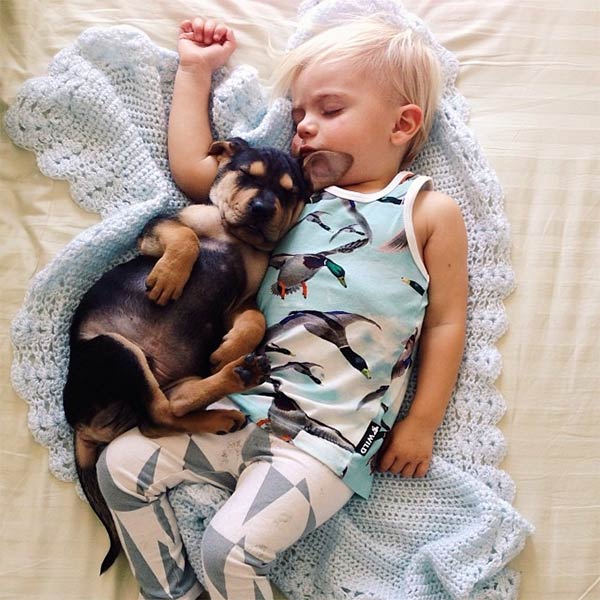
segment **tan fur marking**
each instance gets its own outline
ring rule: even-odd
[[[192,205],[183,209],[179,214],[179,220],[185,225],[190,228],[200,237],[216,237],[218,240],[222,231],[221,219],[218,207],[211,205]]]
[[[224,337],[220,346],[212,353],[210,360],[213,373],[217,372],[223,368],[229,363],[251,352],[257,347],[264,335],[266,327],[264,315],[253,303],[247,303],[229,315],[225,325],[229,330]]]
[[[248,171],[252,176],[261,177],[265,175],[266,171],[266,167],[262,161],[256,161],[251,163],[248,169]]]
[[[286,190],[292,190],[293,188],[293,181],[289,174],[285,173],[280,179],[280,186]]]
[[[233,221],[234,224],[238,224],[241,222],[245,222],[250,214],[247,214],[248,206],[260,191],[256,188],[244,188],[236,191],[229,201],[229,208],[235,211],[236,217]],[[229,216],[226,212],[226,216],[229,217]]]
[[[139,247],[142,253],[160,257],[147,277],[148,297],[159,305],[166,305],[170,300],[178,298],[181,294],[190,274],[199,252],[199,241],[195,232],[186,225],[174,220],[167,220],[157,224],[139,243]]]

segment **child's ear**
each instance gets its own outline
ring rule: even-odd
[[[423,119],[423,112],[421,108],[414,104],[408,104],[398,108],[396,120],[391,136],[391,140],[394,145],[402,145],[406,143],[417,133],[421,126]]]

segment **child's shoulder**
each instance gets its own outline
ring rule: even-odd
[[[431,189],[424,189],[420,190],[415,203],[415,210],[423,213],[429,218],[442,218],[452,216],[462,216],[461,210],[456,200],[444,193]]]
[[[451,197],[441,192],[426,189],[418,193],[413,210],[413,221],[416,237],[420,246],[424,247],[433,236],[452,236],[448,239],[454,239],[458,236],[462,237],[466,235],[464,222],[460,208],[456,201]]]

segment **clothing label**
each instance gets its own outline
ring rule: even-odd
[[[378,423],[371,422],[365,434],[358,444],[357,449],[358,453],[365,456],[376,439],[379,439],[377,434],[381,431],[381,427]]]

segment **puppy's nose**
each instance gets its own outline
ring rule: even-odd
[[[252,199],[249,207],[252,215],[258,219],[267,219],[271,217],[275,210],[275,205],[274,198],[272,198],[270,194],[262,194]]]

